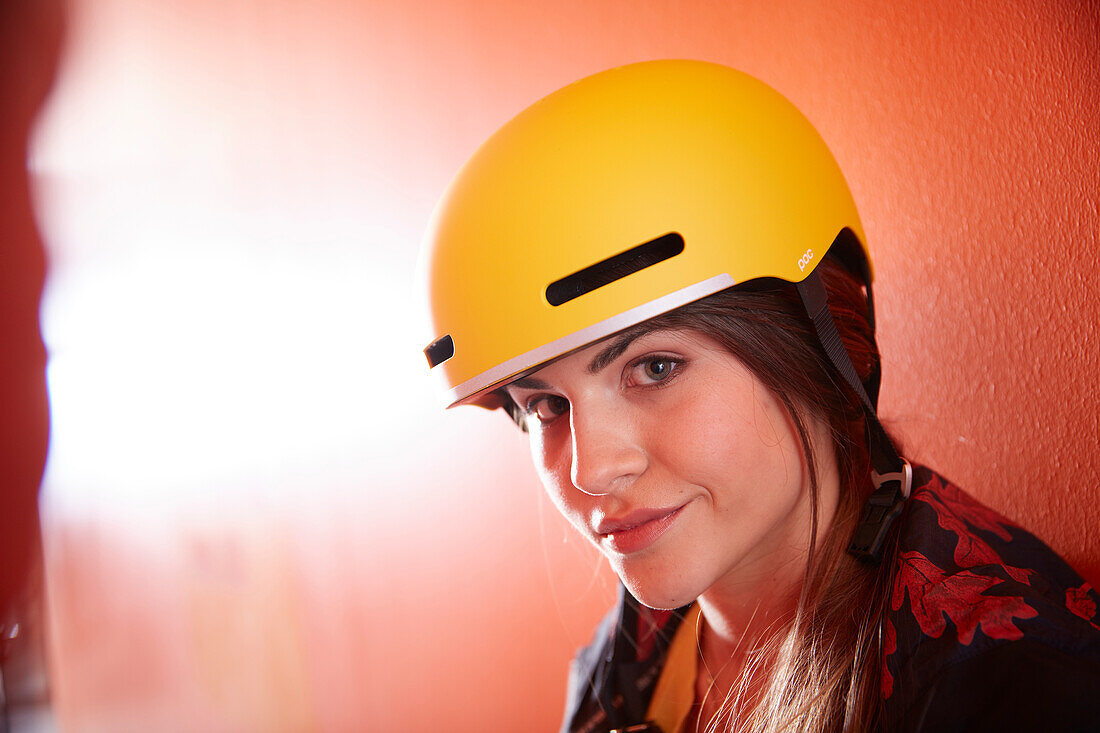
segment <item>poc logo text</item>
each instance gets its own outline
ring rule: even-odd
[[[798,263],[800,271],[804,271],[806,267],[813,259],[814,255],[812,249],[808,249],[803,256],[799,259]]]

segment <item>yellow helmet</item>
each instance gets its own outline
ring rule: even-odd
[[[711,63],[678,60],[645,62],[598,73],[559,90],[523,111],[485,142],[460,171],[435,212],[423,254],[432,330],[425,355],[448,391],[448,405],[471,403],[494,408],[504,403],[497,389],[558,357],[685,304],[745,281],[766,277],[794,282],[824,353],[861,402],[865,413],[873,489],[848,549],[855,555],[876,562],[909,493],[913,474],[876,418],[877,372],[862,383],[837,334],[822,281],[814,270],[831,248],[864,280],[873,329],[870,262],[854,201],[834,158],[806,117],[776,91],[744,73]]]
[[[523,111],[487,140],[458,173],[434,214],[422,256],[432,328],[426,353],[431,369],[442,378],[449,406],[465,403],[500,406],[494,390],[557,357],[684,304],[753,278],[774,277],[799,283],[815,268],[841,232],[849,229],[862,244],[863,233],[852,196],[836,161],[809,121],[786,98],[753,77],[720,65],[696,61],[667,60],[639,63],[595,74],[557,91]]]

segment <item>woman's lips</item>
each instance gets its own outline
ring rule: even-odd
[[[678,517],[684,505],[670,509],[645,509],[632,512],[622,517],[605,519],[599,522],[596,529],[601,545],[619,554],[626,555],[642,551],[657,541],[672,525]]]

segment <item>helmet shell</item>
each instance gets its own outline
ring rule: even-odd
[[[431,325],[429,359],[448,393],[447,404],[499,405],[491,391],[555,358],[652,317],[736,284],[764,276],[799,282],[815,268],[841,230],[848,227],[862,243],[864,238],[854,201],[835,159],[809,121],[785,97],[747,74],[716,64],[679,59],[638,63],[595,74],[557,91],[520,113],[485,142],[458,173],[435,211],[422,254]],[[682,238],[683,251],[555,306],[546,298],[549,284],[672,232]]]

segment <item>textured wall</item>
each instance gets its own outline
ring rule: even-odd
[[[1097,326],[1100,321],[1100,289],[1088,271],[1097,244],[1100,149],[1100,71],[1097,5],[1076,4],[938,3],[920,8],[894,6],[872,22],[870,5],[859,41],[838,52],[836,77],[851,84],[840,96],[854,120],[845,120],[816,99],[812,101],[856,193],[879,265],[883,351],[886,357],[883,412],[906,440],[910,454],[929,463],[1049,541],[1094,582],[1100,575],[1100,511],[1094,484],[1100,472]]]
[[[436,198],[471,151],[511,115],[555,88],[603,68],[651,58],[688,57],[722,62],[760,76],[801,106],[836,152],[860,207],[876,263],[884,378],[882,411],[916,457],[1046,538],[1092,580],[1100,581],[1098,290],[1089,266],[1097,250],[1100,11],[1094,1],[1010,3],[995,0],[811,3],[800,0],[422,0],[415,2],[215,0],[73,0],[62,75],[35,142],[38,211],[53,266],[46,307],[54,433],[44,497],[55,699],[65,730],[555,730],[569,656],[608,602],[610,577],[541,497],[520,435],[504,417],[475,410],[437,411],[407,315],[417,308],[410,289],[417,244]]]

